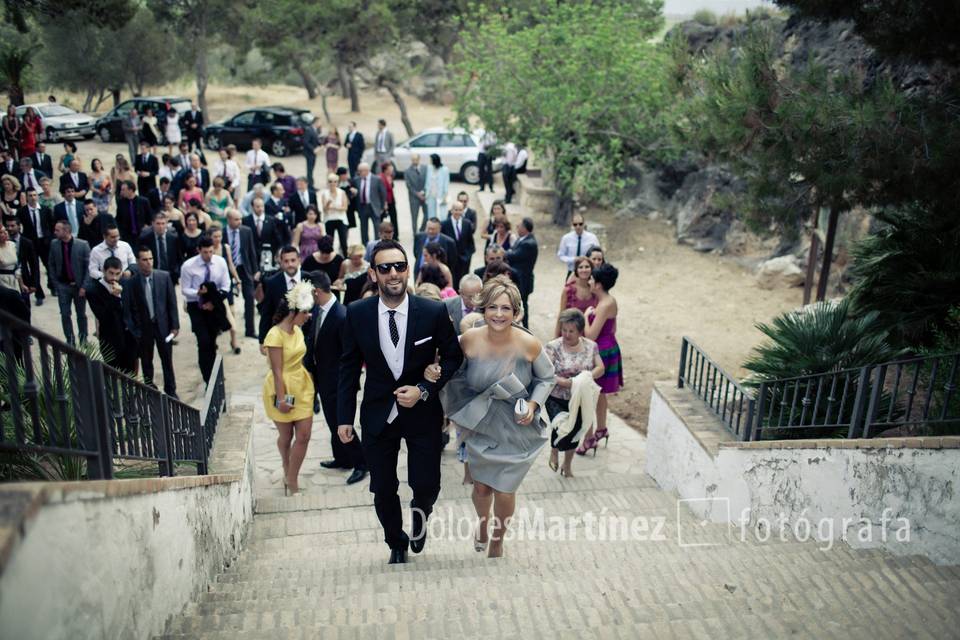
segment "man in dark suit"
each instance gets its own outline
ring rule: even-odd
[[[19,179],[21,187],[21,191],[25,192],[27,188],[33,188],[37,190],[41,190],[40,179],[46,177],[51,177],[45,174],[34,167],[31,157],[22,157],[19,162],[19,171],[17,175]]]
[[[463,362],[463,356],[445,305],[407,294],[409,263],[402,245],[395,241],[383,241],[374,250],[371,272],[377,280],[379,295],[359,300],[348,306],[342,336],[343,343],[338,385],[338,434],[343,443],[352,442],[361,365],[365,363],[366,377],[359,419],[363,434],[362,447],[371,476],[370,490],[374,495],[374,505],[390,551],[390,563],[405,563],[408,545],[416,554],[423,550],[426,540],[426,523],[440,490],[440,455],[442,448],[443,410],[437,394]],[[411,536],[403,530],[396,469],[401,440],[405,440],[408,453],[408,483],[413,491]],[[438,352],[441,375],[435,384],[423,378],[426,367],[434,362]]]
[[[171,186],[171,180],[165,176],[160,178],[159,183],[159,187],[151,190],[147,195],[148,200],[152,211],[155,212],[160,211],[163,207],[163,203],[164,199],[168,194],[173,196],[173,192]]]
[[[306,164],[306,176],[309,189],[313,189],[315,185],[314,180],[314,172],[317,154],[321,144],[320,137],[317,127],[317,119],[315,116],[305,128],[302,141],[302,150]]]
[[[153,386],[154,367],[153,362],[154,346],[159,354],[164,378],[164,393],[176,397],[176,384],[172,356],[172,339],[168,341],[167,336],[176,336],[179,332],[179,322],[177,301],[173,283],[166,272],[154,269],[153,254],[149,247],[139,247],[137,254],[138,272],[126,281],[123,299],[123,308],[125,325],[136,343],[136,353],[140,360],[141,368],[146,384]]]
[[[87,197],[89,190],[89,183],[87,175],[80,171],[79,159],[73,158],[69,164],[68,171],[62,174],[60,178],[60,185],[59,190],[61,195],[65,196],[67,187],[70,186],[74,189],[74,195],[78,200],[83,201]]]
[[[414,244],[414,278],[418,277],[420,268],[423,262],[423,248],[429,243],[435,242],[440,244],[449,259],[457,254],[457,246],[455,241],[450,237],[441,232],[441,221],[436,217],[428,219],[425,232],[416,234]]]
[[[135,183],[131,180],[127,180],[120,183],[120,197],[117,204],[116,221],[122,240],[136,247],[138,237],[149,225],[151,211],[149,201],[145,198],[137,194]]]
[[[359,437],[347,443],[341,442],[337,432],[337,401],[339,366],[342,350],[341,334],[347,310],[331,292],[331,281],[326,273],[317,271],[303,274],[314,286],[315,305],[311,317],[303,327],[303,332],[307,346],[305,365],[311,373],[324,418],[330,431],[333,459],[320,462],[321,467],[329,469],[352,469],[346,483],[353,484],[368,476]]]
[[[185,167],[176,175],[172,187],[175,193],[179,194],[179,192],[185,185],[186,177],[192,174],[196,178],[197,186],[205,193],[210,189],[211,184],[209,172],[202,164],[200,155],[192,152],[189,156],[189,164]]]
[[[39,200],[39,193],[31,188],[26,190],[26,205],[17,210],[17,215],[23,236],[31,241],[37,254],[45,267],[49,270],[48,264],[49,250],[50,243],[54,236],[53,230],[54,220],[53,213],[50,208],[41,206]],[[35,295],[38,306],[42,304],[45,296],[38,270],[37,287]]]
[[[538,246],[536,238],[533,234],[534,223],[531,217],[524,217],[517,229],[518,240],[506,253],[506,258],[509,263],[519,274],[519,280],[515,281],[520,292],[524,308],[522,323],[525,328],[529,328],[530,309],[527,301],[534,288],[534,269],[538,254]]]
[[[140,194],[147,195],[157,188],[156,177],[159,171],[159,162],[156,156],[150,153],[150,146],[149,142],[145,140],[141,140],[139,144],[139,153],[134,162],[134,168],[137,175],[137,189]]]
[[[178,239],[175,233],[168,229],[168,221],[165,214],[161,211],[153,214],[151,227],[143,232],[138,239],[138,247],[146,246],[152,251],[153,264],[157,270],[168,272],[174,285],[178,283],[179,278],[180,262]]]
[[[22,235],[20,221],[16,216],[3,215],[3,223],[11,242],[15,244],[17,252],[17,260],[21,273],[21,278],[27,290],[21,293],[24,303],[29,306],[29,295],[40,290],[40,264],[34,244],[29,239]]]
[[[457,201],[462,204],[464,211],[464,218],[470,221],[473,225],[474,229],[478,229],[478,219],[476,211],[473,208],[469,207],[470,196],[464,191],[460,191],[457,196]]]
[[[77,327],[80,344],[85,343],[88,333],[84,284],[87,277],[90,255],[89,243],[73,236],[71,223],[65,220],[58,220],[54,227],[55,238],[51,243],[48,261],[50,281],[58,299],[62,327],[66,341],[72,346],[76,344],[71,315],[71,304],[77,310]]]
[[[348,151],[348,166],[351,179],[355,177],[365,149],[365,144],[363,135],[357,128],[356,122],[349,122],[349,129],[345,141],[345,145]]]
[[[124,266],[119,258],[109,257],[104,261],[101,278],[88,283],[86,290],[86,300],[98,322],[98,331],[97,335],[101,353],[105,363],[119,370],[130,373],[135,370],[136,353],[125,324],[122,299],[123,286],[119,283]]]
[[[464,217],[464,206],[458,201],[452,205],[449,216],[441,225],[442,234],[454,239],[456,250],[454,254],[448,256],[448,265],[452,273],[454,287],[459,288],[460,279],[469,272],[470,263],[475,250],[474,235],[475,227],[469,220]]]
[[[410,157],[411,164],[404,172],[404,181],[407,188],[409,205],[411,214],[412,227],[413,233],[424,232],[427,216],[425,187],[426,179],[426,169],[420,162],[420,154],[413,153]]]
[[[282,245],[280,232],[276,219],[266,216],[264,201],[259,198],[254,198],[251,205],[253,213],[243,218],[243,224],[252,230],[258,261],[258,272],[267,263],[272,267]],[[269,259],[265,259],[265,252],[269,255]]]
[[[502,246],[495,244],[491,244],[486,250],[484,254],[484,264],[478,268],[474,269],[473,273],[482,279],[483,278],[488,266],[496,262],[500,262],[507,266],[511,280],[515,283],[519,282],[521,275],[519,271],[507,263],[506,258],[506,253]]]
[[[46,151],[46,146],[45,142],[39,141],[36,147],[35,153],[30,157],[33,163],[33,167],[41,172],[48,177],[53,177],[53,165],[52,158]]]
[[[296,284],[303,280],[300,268],[299,249],[286,244],[280,251],[280,260],[281,270],[270,277],[264,282],[263,289],[264,296],[260,307],[260,321],[258,339],[262,347],[266,335],[272,326],[272,319],[274,314],[279,306],[281,298]]]
[[[191,110],[186,112],[180,119],[181,124],[186,127],[186,140],[189,145],[189,149],[194,149],[201,150],[202,146],[202,142],[204,121],[203,113],[197,108],[195,103],[191,102]]]
[[[288,205],[292,213],[291,217],[294,227],[298,224],[306,219],[306,209],[310,204],[318,208],[317,194],[315,190],[309,185],[307,179],[301,177],[296,179],[296,190],[288,199]]]
[[[374,235],[381,219],[381,215],[387,212],[387,198],[386,187],[379,177],[371,173],[369,163],[360,163],[357,168],[357,174],[352,180],[351,184],[353,192],[356,196],[362,244],[366,245],[370,237],[368,226],[372,228]]]
[[[233,262],[240,282],[240,286],[244,302],[244,324],[246,337],[256,338],[257,334],[254,327],[255,293],[255,283],[259,282],[261,276],[255,238],[251,229],[242,223],[241,215],[236,209],[230,209],[227,216],[227,228],[224,232],[224,241],[229,245]]]

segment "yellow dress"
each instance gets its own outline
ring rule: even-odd
[[[278,326],[273,326],[264,339],[264,347],[281,347],[283,351],[283,367],[282,371],[286,394],[295,397],[293,409],[286,414],[277,410],[274,405],[275,386],[272,369],[267,375],[263,387],[263,401],[267,417],[278,422],[292,422],[313,416],[314,387],[313,381],[303,363],[306,347],[301,328],[295,325],[293,333],[288,334]]]

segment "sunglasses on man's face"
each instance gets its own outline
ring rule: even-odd
[[[390,273],[393,268],[398,274],[407,272],[408,264],[405,260],[400,262],[390,262],[377,264],[376,267],[377,271],[381,274],[386,275]]]
[[[584,223],[580,222],[582,223],[572,223],[572,226],[576,227],[580,227],[584,225]]]

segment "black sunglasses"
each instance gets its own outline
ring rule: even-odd
[[[579,227],[584,225],[584,223],[580,222],[582,223],[572,223],[572,226]]]
[[[398,273],[405,273],[408,268],[408,264],[405,260],[399,262],[392,262],[382,263],[375,265],[376,268],[379,273],[385,275],[389,274],[392,268]]]

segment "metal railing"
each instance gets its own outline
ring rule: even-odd
[[[177,463],[195,464],[197,474],[206,474],[208,458],[219,417],[226,405],[222,360],[217,357],[201,411],[144,384],[0,310],[0,356],[4,382],[0,395],[4,405],[0,415],[0,465],[16,464],[18,455],[79,459],[86,462],[86,479],[108,479],[114,477],[114,462],[122,460],[156,462],[158,476],[175,475]]]
[[[751,430],[754,420],[756,402],[754,396],[734,378],[709,358],[704,351],[688,338],[683,336],[679,367],[678,388],[689,388],[714,411],[728,430],[741,440],[750,440],[752,436]]]
[[[867,438],[891,432],[901,435],[929,435],[946,428],[960,433],[960,395],[957,390],[960,373],[960,353],[916,357],[856,368],[761,382],[755,392],[738,382],[715,363],[689,337],[682,340],[677,387],[688,387],[718,415],[726,428],[740,440],[759,440],[765,438],[819,438],[828,437]]]

